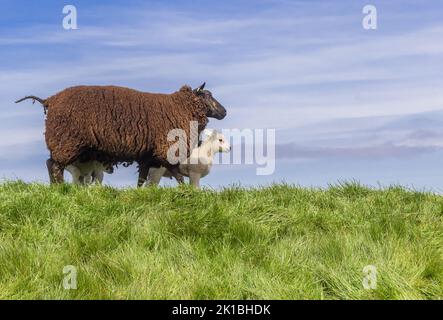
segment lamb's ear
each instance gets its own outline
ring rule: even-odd
[[[212,130],[212,132],[209,137],[211,139],[216,139],[218,137],[218,133],[217,130]]]
[[[215,131],[214,129],[204,129],[201,133],[201,140],[206,140],[212,137]]]

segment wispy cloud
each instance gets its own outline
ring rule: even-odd
[[[317,147],[301,146],[293,144],[286,144],[282,145],[278,145],[276,150],[278,159],[328,159],[330,160],[335,158],[351,160],[352,159],[377,159],[394,158],[415,157],[422,154],[436,151],[443,148],[442,147],[428,146],[412,146],[385,144],[372,146],[352,147]]]
[[[426,24],[406,10],[399,2],[382,3],[380,29],[372,33],[361,30],[361,2],[346,5],[337,1],[335,6],[309,1],[261,1],[253,8],[242,2],[227,2],[223,11],[216,4],[189,8],[178,3],[125,6],[114,2],[110,5],[83,5],[79,9],[79,30],[67,31],[55,24],[33,24],[7,27],[0,34],[1,63],[0,71],[0,120],[9,124],[0,128],[0,157],[7,158],[12,145],[43,144],[44,125],[41,111],[37,106],[13,105],[14,100],[29,93],[46,97],[68,86],[80,84],[115,84],[133,87],[141,90],[171,92],[185,83],[195,85],[206,80],[214,95],[228,107],[229,117],[223,122],[211,121],[211,127],[276,128],[280,155],[286,158],[358,157],[363,158],[412,156],[430,152],[439,147],[441,132],[437,127],[427,128],[405,120],[442,109],[443,96],[441,71],[443,67],[443,25],[430,5],[423,5],[422,12],[428,18]],[[404,20],[417,22],[414,28]],[[406,126],[400,126],[398,122],[406,121]],[[439,113],[434,118],[443,118]]]

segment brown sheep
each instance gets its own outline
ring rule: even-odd
[[[66,89],[44,100],[31,95],[19,100],[32,99],[39,101],[47,111],[45,139],[50,153],[50,158],[47,163],[51,183],[63,183],[63,171],[66,166],[78,160],[83,161],[96,160],[103,163],[139,162],[140,179],[146,179],[150,166],[165,166],[174,173],[178,174],[178,164],[172,166],[167,160],[168,149],[176,142],[167,140],[168,132],[173,129],[181,129],[188,133],[191,121],[198,121],[198,132],[196,137],[188,137],[187,146],[188,157],[193,147],[189,141],[198,141],[198,134],[207,126],[209,116],[222,120],[226,115],[226,110],[212,95],[209,91],[204,90],[204,84],[193,91],[189,86],[184,86],[178,91],[171,94],[158,94],[142,92],[127,88],[114,86],[79,86]]]

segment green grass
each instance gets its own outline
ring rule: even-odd
[[[434,194],[409,191],[397,186],[376,191],[354,183],[332,186],[326,190],[310,189],[285,185],[277,185],[260,189],[231,188],[220,191],[197,191],[188,187],[172,188],[154,188],[119,190],[108,187],[81,188],[69,185],[51,186],[11,182],[0,185],[0,299],[381,299],[443,299],[443,197]],[[64,290],[62,268],[67,265],[75,265],[78,271],[78,290]],[[377,267],[377,289],[365,290],[362,285],[363,269],[367,264]]]

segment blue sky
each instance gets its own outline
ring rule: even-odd
[[[282,181],[311,186],[322,186],[342,180],[354,179],[370,185],[387,185],[396,183],[439,191],[443,190],[443,138],[443,22],[440,17],[443,7],[442,1],[316,1],[156,1],[16,1],[2,0],[0,23],[0,177],[4,179],[23,179],[27,181],[48,181],[44,162],[49,155],[44,142],[44,119],[41,108],[31,103],[16,105],[12,102],[27,94],[47,97],[69,86],[81,84],[115,84],[153,92],[172,92],[184,84],[197,85],[204,81],[217,99],[228,108],[228,117],[222,121],[211,120],[210,128],[275,128],[277,133],[277,161],[275,174],[268,176],[255,176],[255,166],[217,166],[211,175],[204,179],[205,184],[214,187],[236,183],[255,185]],[[62,26],[62,7],[67,4],[76,5],[78,12],[78,30],[64,30]],[[361,23],[363,18],[362,9],[366,4],[376,5],[378,12],[378,30],[363,30]],[[134,185],[136,169],[132,167],[105,178],[106,183],[113,185]]]

